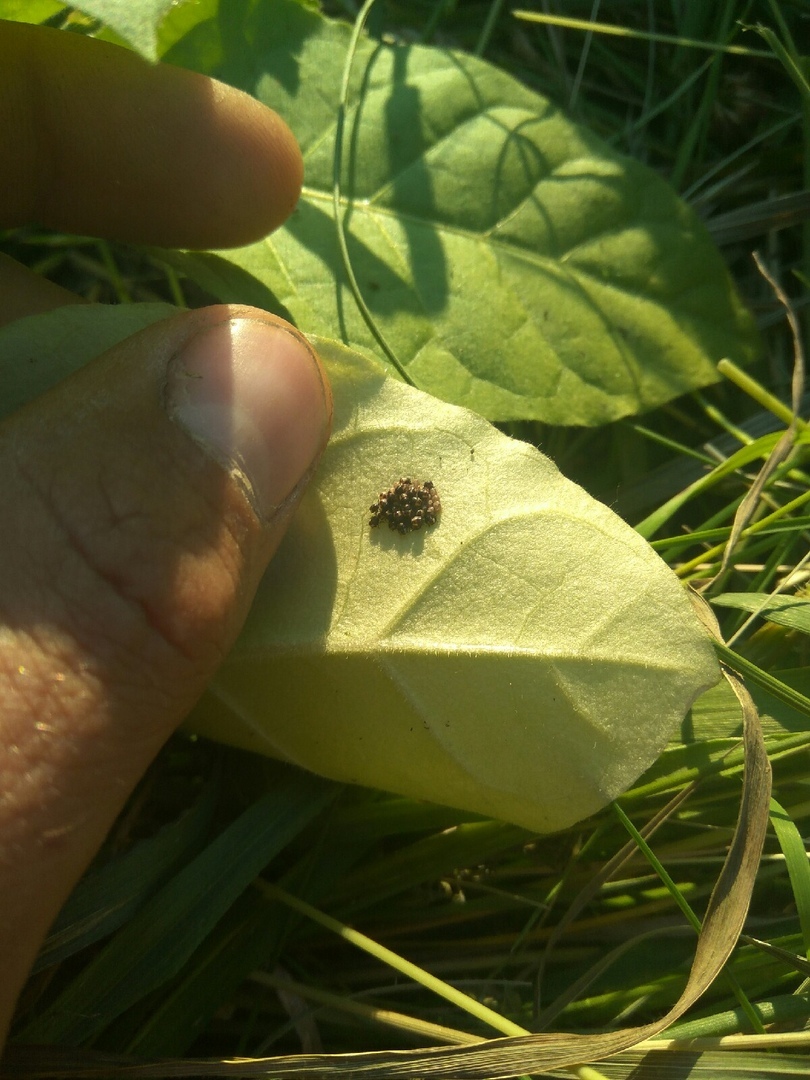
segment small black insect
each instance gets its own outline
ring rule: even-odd
[[[435,525],[441,510],[441,504],[438,493],[432,481],[427,480],[421,485],[408,477],[403,477],[386,492],[381,492],[377,502],[369,507],[371,515],[369,522],[370,527],[375,528],[384,522],[388,523],[389,528],[404,535],[411,531],[422,529],[422,525]]]

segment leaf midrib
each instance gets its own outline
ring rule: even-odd
[[[562,274],[578,285],[586,281],[606,291],[613,291],[645,305],[660,306],[659,302],[647,294],[617,285],[569,261],[580,245],[571,248],[562,256],[543,255],[528,248],[513,244],[490,233],[482,233],[386,207],[372,206],[368,200],[353,200],[341,195],[340,205],[344,208],[387,219],[395,223],[405,222],[438,232],[459,237],[467,242],[481,245],[533,268]],[[302,195],[315,203],[327,203],[332,206],[332,193],[307,186],[302,189]],[[588,246],[606,238],[620,236],[626,225],[592,234],[588,239]],[[601,318],[605,317],[604,311],[594,303],[593,299],[587,292],[584,297]],[[611,332],[612,340],[622,349],[620,340]],[[264,243],[272,245],[273,235],[265,239]],[[700,280],[692,284],[691,292],[700,285]]]

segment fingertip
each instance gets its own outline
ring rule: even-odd
[[[205,450],[225,467],[245,492],[260,520],[269,524],[309,476],[327,441],[331,424],[332,397],[323,369],[307,340],[286,323],[255,309],[241,309],[224,321],[207,325],[190,339],[172,359],[168,371],[166,403],[169,415]]]
[[[245,93],[217,83],[223,90],[223,107],[235,128],[241,128],[245,142],[244,157],[252,162],[251,172],[240,180],[243,191],[239,222],[234,222],[234,234],[241,227],[243,239],[233,242],[233,246],[257,241],[279,227],[294,211],[301,193],[304,174],[304,162],[299,145],[291,129],[279,115]]]
[[[252,242],[280,225],[292,211],[299,196],[303,174],[301,154],[291,130],[278,115],[244,92],[196,73],[165,64],[151,65],[125,48],[47,27],[0,22],[0,123],[7,142],[15,148],[0,171],[0,218],[7,227],[35,223],[69,232],[139,243],[191,248],[230,247]]]

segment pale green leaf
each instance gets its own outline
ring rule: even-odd
[[[478,416],[413,389],[387,376],[380,364],[336,344],[318,342],[332,382],[335,404],[334,434],[321,466],[262,585],[244,633],[193,719],[201,733],[286,759],[334,779],[365,784],[511,821],[537,831],[557,829],[589,814],[627,788],[658,755],[697,695],[719,677],[712,646],[699,626],[679,582],[644,540],[612,512],[563,477],[550,461],[525,443],[509,439]],[[132,309],[81,306],[23,320],[0,332],[0,400],[20,400],[16,379],[43,372],[62,355],[65,326],[71,330],[70,365],[89,359],[113,343],[116,316],[121,318],[119,338],[133,330]],[[368,528],[369,504],[402,474],[434,480],[444,506],[437,526],[407,535]],[[136,309],[142,322],[166,315],[165,305]]]
[[[335,432],[314,483],[265,579],[240,642],[215,679],[210,695],[192,719],[200,731],[295,762],[324,775],[454,805],[544,831],[562,827],[594,811],[625,789],[654,760],[698,693],[716,680],[718,672],[712,649],[674,575],[631,528],[565,478],[537,450],[502,435],[478,416],[430,397],[387,377],[378,365],[334,344],[320,342],[335,393]],[[407,535],[368,528],[368,507],[380,491],[405,474],[436,483],[444,509],[436,528]]]
[[[9,414],[49,389],[77,369],[121,340],[159,319],[176,314],[177,309],[165,303],[147,303],[117,306],[93,305],[68,305],[49,315],[19,319],[3,327],[0,333],[0,416]]]
[[[353,200],[346,224],[350,254],[361,291],[379,327],[420,388],[496,419],[533,418],[556,424],[598,424],[659,405],[677,395],[716,380],[715,362],[727,354],[743,362],[756,352],[756,334],[713,244],[698,218],[652,170],[616,152],[503,71],[469,55],[413,45],[384,46],[362,38],[353,71],[343,176],[344,190]],[[371,347],[374,341],[347,288],[337,251],[332,206],[333,151],[340,83],[350,28],[305,11],[290,0],[258,3],[246,25],[233,26],[230,6],[171,50],[170,60],[206,70],[252,93],[285,117],[302,145],[306,166],[305,189],[297,210],[285,227],[256,245],[220,254],[267,286],[304,329]]]

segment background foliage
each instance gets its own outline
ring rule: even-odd
[[[704,694],[668,751],[619,803],[631,821],[642,827],[675,797],[651,841],[668,879],[627,840],[626,828],[611,811],[542,841],[503,823],[322,781],[299,787],[277,766],[177,739],[157,763],[55,929],[19,1014],[19,1038],[147,1054],[246,1054],[422,1045],[492,1034],[492,1018],[398,979],[350,941],[287,907],[277,895],[250,884],[260,864],[267,878],[347,921],[523,1028],[596,1031],[660,1016],[682,988],[694,941],[676,900],[703,909],[732,827],[739,795],[739,713],[727,689]],[[794,350],[782,309],[749,257],[758,246],[804,320],[809,246],[810,106],[806,82],[807,7],[803,2],[758,2],[534,5],[551,23],[519,20],[501,3],[377,4],[369,28],[373,39],[399,42],[419,73],[423,42],[481,55],[504,72],[517,109],[540,94],[613,148],[604,161],[665,191],[618,151],[664,176],[690,207],[688,213],[661,195],[698,244],[683,271],[712,266],[703,228],[714,238],[764,341],[748,376],[713,380],[704,357],[691,374],[682,353],[673,366],[693,390],[687,397],[608,391],[584,405],[571,393],[569,414],[477,402],[510,433],[542,447],[568,474],[635,523],[684,579],[699,585],[715,576],[735,512],[789,419]],[[800,598],[805,579],[807,475],[802,425],[792,452],[774,471],[730,565],[711,586],[725,632],[752,678],[776,775],[778,800],[745,938],[723,978],[672,1036],[745,1036],[718,1060],[700,1043],[676,1063],[685,1075],[807,1070],[803,1059],[754,1057],[754,1049],[802,1041],[808,1016],[810,878],[802,835],[807,817],[808,671],[805,629],[761,619],[786,607],[768,599],[776,591]],[[203,302],[215,295],[282,305],[316,321],[338,300],[323,296],[323,265],[337,267],[336,253],[316,249],[306,219],[329,211],[326,149],[299,219],[258,252],[155,256],[96,241],[19,230],[4,237],[3,249],[94,299]],[[467,309],[436,316],[434,285],[379,257],[380,212],[362,206],[347,221],[350,252],[375,317],[418,378],[423,349],[444,373],[439,393],[451,397],[464,351],[457,339]],[[426,188],[427,168],[380,199],[431,197],[419,230],[387,217],[398,251],[431,246],[455,272],[447,297],[481,289],[481,262],[506,275],[527,309],[535,279],[560,286],[560,265],[579,244],[562,244],[536,268],[504,244],[494,253],[484,234],[492,218],[449,238],[447,199]],[[224,77],[229,16],[239,6],[206,3],[174,7],[152,33],[154,50]],[[287,33],[302,46],[289,63],[293,74],[321,33],[349,40],[347,28],[300,35],[318,17],[312,5],[277,4],[267,32],[275,49]],[[731,359],[753,361],[756,338],[726,283],[728,317],[739,346]],[[638,363],[647,365],[678,304],[663,282],[663,323],[654,318]],[[311,260],[307,282],[282,291],[280,268],[294,251]],[[562,143],[579,140],[574,161],[600,143],[553,112]],[[620,37],[561,25],[556,15],[610,22]],[[84,32],[101,28],[54,5],[40,13]],[[624,244],[597,253],[612,274],[627,275]],[[282,93],[256,63],[255,40],[243,55],[267,94]],[[257,819],[269,789],[285,803],[262,831]],[[439,140],[420,128],[418,160],[431,161]],[[202,890],[218,921],[187,918]],[[114,994],[106,981],[125,956],[131,975]],[[380,191],[380,176],[354,176],[361,196]],[[611,326],[604,339],[618,366],[626,356]],[[316,109],[311,130],[300,117],[304,145],[325,129]],[[556,296],[555,313],[569,323],[581,310]],[[599,1070],[625,1076],[638,1063],[627,1058]],[[633,281],[621,301],[649,310]],[[659,1050],[633,1076],[658,1075]],[[516,396],[523,402],[544,399],[535,382]],[[318,58],[329,71],[339,51],[330,45]],[[435,91],[431,72],[416,86],[428,99]],[[351,315],[346,329],[362,338],[366,324]],[[742,615],[762,593],[759,619]],[[334,5],[331,15],[352,16],[350,3]],[[184,949],[161,948],[174,940],[182,926]],[[485,69],[466,58],[474,82]],[[156,937],[139,936],[138,925],[154,926]],[[521,161],[520,179],[537,176]],[[265,4],[245,6],[257,19]]]

